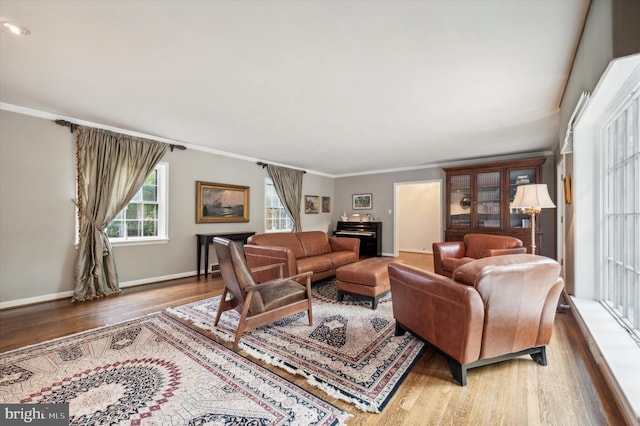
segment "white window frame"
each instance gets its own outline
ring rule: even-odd
[[[290,224],[290,228],[274,229],[269,229],[268,223],[269,219],[269,209],[273,208],[275,207],[271,204],[272,200],[269,194],[269,186],[273,186],[272,178],[265,178],[265,203],[264,201],[265,210],[264,225],[265,233],[282,232],[291,232],[293,229],[293,222],[282,205],[281,201],[277,195],[274,188],[274,193],[279,205],[282,212],[286,218],[285,221]]]
[[[604,159],[602,163],[603,189],[603,214],[601,218],[604,238],[602,247],[604,260],[604,268],[600,291],[600,300],[618,321],[632,333],[636,340],[640,343],[640,192],[640,91],[640,87],[636,87],[634,94],[629,98],[605,125],[602,136]]]
[[[157,171],[158,205],[158,236],[111,238],[109,239],[113,247],[122,246],[140,245],[153,244],[162,244],[167,243],[169,239],[168,235],[168,207],[169,203],[168,198],[169,164],[165,162],[159,162],[154,169]],[[126,206],[122,209],[125,210]]]
[[[640,383],[630,371],[637,371],[640,367],[640,346],[628,328],[620,320],[615,318],[602,301],[605,296],[603,289],[606,258],[605,245],[609,236],[605,231],[606,164],[605,126],[621,107],[640,91],[640,54],[613,60],[601,78],[578,121],[574,131],[572,192],[574,197],[572,225],[574,266],[573,271],[574,293],[570,301],[576,312],[575,317],[584,334],[595,361],[600,367],[627,418],[640,418]]]

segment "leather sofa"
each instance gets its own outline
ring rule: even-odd
[[[257,234],[250,237],[244,247],[247,264],[252,268],[279,263],[283,264],[283,278],[307,272],[312,272],[312,283],[335,275],[338,267],[356,262],[359,258],[360,240],[356,238],[338,237],[330,237],[323,231],[306,231],[297,233],[287,232]],[[255,281],[262,282],[273,278],[265,272],[256,274]]]
[[[473,368],[528,354],[539,364],[546,365],[546,346],[550,341],[558,300],[564,285],[563,280],[559,277],[560,265],[552,259],[530,254],[520,254],[484,258],[466,263],[455,269],[452,279],[404,264],[392,264],[388,265],[394,317],[396,321],[396,335],[403,335],[407,330],[446,357],[453,378],[464,387],[467,382],[467,370]]]
[[[463,241],[454,241],[433,243],[434,269],[435,273],[449,277],[451,277],[456,267],[472,260],[486,257],[511,254],[524,254],[526,251],[521,240],[515,237],[499,235],[470,233],[465,235]]]

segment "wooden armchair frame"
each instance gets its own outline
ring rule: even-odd
[[[233,308],[240,313],[240,317],[232,350],[236,350],[241,336],[245,332],[300,312],[307,312],[310,327],[313,323],[311,285],[311,272],[304,273],[289,277],[283,278],[283,263],[275,264],[249,269],[245,259],[239,248],[231,241],[220,238],[215,238],[214,243],[225,285],[215,320],[214,325],[218,324],[222,313]],[[252,301],[255,297],[268,297],[279,287],[285,292],[299,292],[294,286],[303,286],[305,295],[302,299],[259,312],[251,313]],[[257,284],[253,278],[253,273],[276,268],[279,270],[279,278]],[[297,281],[304,281],[304,285]]]

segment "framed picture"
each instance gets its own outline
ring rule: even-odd
[[[322,211],[323,213],[327,213],[330,212],[330,197],[322,197]]]
[[[309,195],[305,195],[305,213],[308,214],[317,214],[319,213],[320,205],[320,198],[319,196]]]
[[[372,194],[353,194],[352,208],[355,210],[372,209]]]
[[[239,222],[249,222],[249,187],[243,186],[196,181],[196,223],[216,223]]]

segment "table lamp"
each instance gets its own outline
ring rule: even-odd
[[[513,201],[510,206],[513,209],[519,209],[522,213],[531,215],[531,253],[535,254],[536,247],[535,240],[535,222],[536,214],[540,213],[543,208],[555,208],[555,205],[550,198],[546,184],[531,184],[527,185],[521,185],[517,186],[517,190]]]

